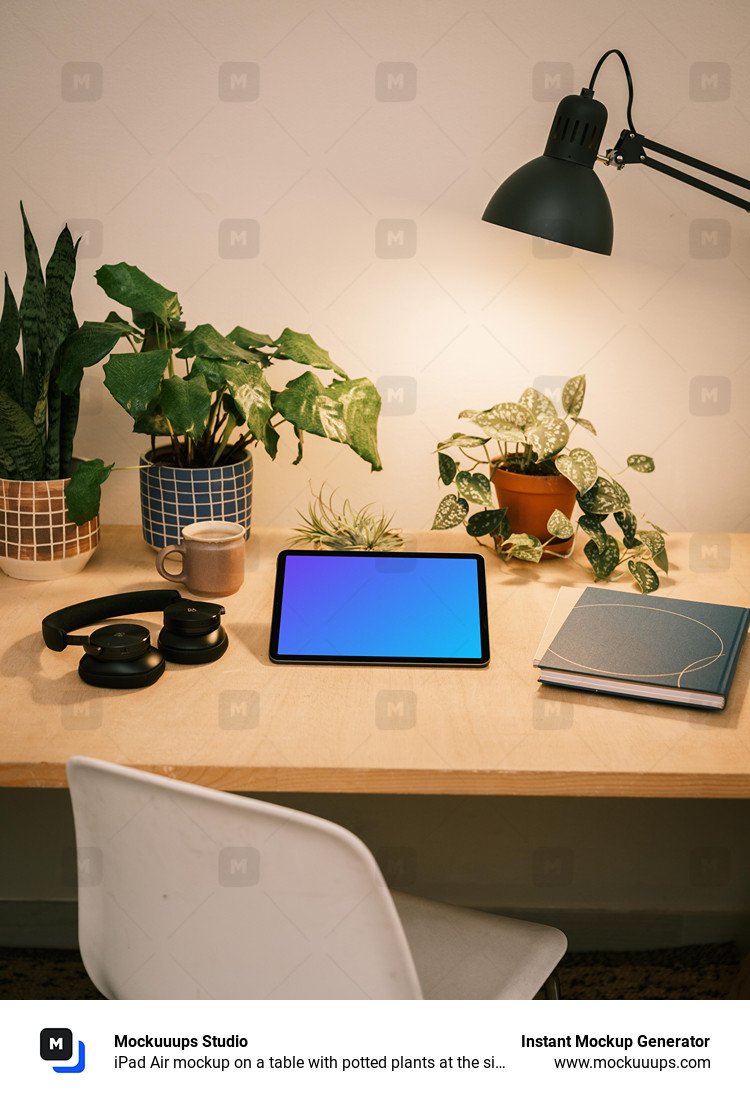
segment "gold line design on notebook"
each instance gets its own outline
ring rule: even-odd
[[[674,615],[696,623],[711,632],[718,639],[720,646],[719,653],[699,658],[681,670],[664,673],[638,673],[632,675],[642,679],[653,679],[677,676],[677,686],[681,687],[681,678],[688,673],[708,667],[724,654],[724,643],[722,638],[714,629],[703,622],[691,616],[661,608],[639,604],[637,608],[660,613]],[[560,653],[550,647],[548,651],[567,663],[594,673],[605,675],[621,675],[615,670],[600,669],[574,661]],[[634,605],[626,603],[609,603],[605,605],[599,604],[576,604],[570,613],[587,608],[618,607],[624,607],[633,608]]]

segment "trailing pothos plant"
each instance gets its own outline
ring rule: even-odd
[[[432,529],[448,529],[464,523],[468,534],[476,538],[491,537],[493,549],[503,558],[539,562],[543,556],[573,557],[576,539],[565,554],[555,550],[558,540],[567,541],[582,532],[586,539],[583,552],[596,581],[621,578],[625,565],[643,593],[657,590],[660,581],[653,565],[667,574],[669,568],[665,538],[666,532],[648,520],[639,520],[632,508],[630,496],[617,478],[601,469],[591,451],[581,447],[569,447],[570,434],[576,426],[597,435],[592,423],[580,415],[586,390],[585,374],[567,379],[561,394],[561,414],[547,395],[534,388],[526,388],[516,403],[504,402],[483,411],[465,410],[458,417],[470,421],[481,434],[455,433],[437,446],[440,483],[457,487],[440,501]],[[498,465],[514,473],[531,476],[563,475],[574,485],[581,513],[574,521],[555,509],[546,525],[550,537],[544,541],[533,535],[511,531],[506,508],[498,508],[492,496],[490,478]],[[629,455],[625,469],[647,474],[654,470],[653,458],[642,454]],[[617,536],[604,527],[608,520],[614,521]],[[481,507],[470,515],[472,505]]]
[[[151,459],[179,467],[203,468],[233,463],[248,445],[260,442],[272,459],[276,457],[279,438],[277,428],[285,421],[291,425],[299,443],[295,464],[301,460],[304,431],[347,445],[376,470],[382,469],[377,448],[377,424],[381,401],[374,384],[367,378],[351,379],[310,336],[285,328],[277,338],[238,326],[224,336],[208,323],[187,331],[177,294],[149,278],[137,267],[122,263],[100,267],[95,279],[110,298],[131,310],[131,321],[111,312],[103,322],[85,322],[78,333],[77,355],[65,361],[71,379],[80,378],[84,369],[110,355],[104,365],[105,387],[132,418],[134,431],[151,437]],[[274,390],[265,373],[272,364],[290,362],[311,368]],[[330,372],[336,379],[325,386],[314,370]],[[112,352],[123,337],[131,345],[128,352]],[[157,457],[157,437],[167,445]]]

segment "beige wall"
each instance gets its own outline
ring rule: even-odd
[[[667,529],[750,530],[750,415],[747,328],[750,225],[744,212],[645,169],[601,170],[615,213],[615,252],[611,258],[553,248],[480,222],[481,212],[500,179],[542,150],[558,94],[581,90],[603,50],[617,45],[629,59],[635,83],[634,124],[649,136],[749,176],[750,10],[744,0],[713,4],[657,0],[644,7],[621,0],[481,0],[250,0],[97,3],[93,0],[6,1],[0,11],[4,58],[0,186],[0,251],[16,289],[23,279],[18,201],[22,198],[45,256],[65,219],[83,239],[75,296],[80,319],[103,319],[110,306],[92,278],[99,264],[127,260],[180,293],[188,325],[209,322],[226,332],[237,323],[274,333],[286,325],[312,333],[352,375],[367,375],[379,384],[385,402],[380,434],[384,471],[377,475],[342,447],[310,439],[304,465],[292,467],[293,441],[287,437],[275,466],[259,454],[254,522],[287,525],[323,481],[359,502],[378,501],[405,527],[429,526],[438,498],[434,445],[457,428],[458,411],[515,398],[526,385],[587,371],[590,391],[584,412],[599,426],[602,462],[615,473],[632,450],[654,455],[658,471],[647,479],[630,478],[635,507]],[[138,461],[139,441],[93,369],[86,381],[78,451],[126,466]],[[625,124],[626,81],[614,58],[602,70],[595,90],[611,112],[605,148]],[[136,474],[116,472],[105,489],[103,520],[138,522]]]

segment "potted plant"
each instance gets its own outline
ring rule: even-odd
[[[322,487],[308,506],[308,515],[298,512],[303,525],[293,529],[296,537],[289,543],[290,547],[309,546],[317,550],[376,551],[400,551],[405,544],[400,530],[389,527],[394,517],[375,512],[369,503],[356,510],[347,498],[340,507],[334,504],[334,492],[325,501]]]
[[[3,311],[0,320],[0,567],[8,575],[24,579],[44,579],[80,570],[91,557],[99,541],[98,517],[100,486],[111,470],[100,459],[84,462],[73,458],[73,444],[78,418],[81,381],[69,378],[65,358],[77,355],[78,329],[70,291],[76,273],[76,246],[66,225],[60,234],[44,273],[36,244],[22,205],[26,275],[19,309],[6,274]]]
[[[432,529],[448,529],[462,523],[478,541],[488,535],[500,558],[538,562],[544,557],[572,557],[577,530],[588,536],[583,551],[596,581],[621,577],[624,564],[643,592],[653,592],[660,584],[652,563],[666,573],[668,564],[664,530],[646,520],[644,529],[632,509],[629,494],[615,477],[600,468],[596,458],[584,447],[568,447],[572,428],[580,427],[596,435],[594,424],[580,416],[586,390],[584,374],[569,379],[562,388],[562,415],[547,395],[528,387],[516,403],[505,402],[483,411],[465,410],[459,416],[472,422],[482,435],[457,432],[438,445],[439,477],[444,486],[455,484],[457,492],[443,497],[436,514]],[[628,457],[626,468],[647,474],[655,469],[653,459],[640,453]],[[619,539],[605,529],[604,524],[611,517],[619,529]],[[582,510],[574,525],[571,519],[576,501]],[[470,515],[471,504],[483,506]],[[461,458],[452,458],[449,450],[457,451]],[[498,506],[491,496],[494,487]]]
[[[144,538],[156,549],[179,540],[182,527],[199,519],[223,518],[242,522],[249,534],[252,476],[251,446],[261,443],[270,457],[276,458],[280,425],[287,421],[298,439],[297,463],[302,458],[303,432],[309,432],[349,446],[375,470],[381,469],[377,446],[377,424],[381,398],[369,378],[351,379],[310,336],[287,328],[276,338],[237,326],[225,336],[208,323],[187,331],[177,294],[149,278],[139,268],[121,263],[100,267],[95,278],[108,296],[131,310],[132,321],[111,313],[104,322],[82,325],[91,363],[110,355],[104,366],[106,388],[133,419],[133,430],[150,438],[150,446],[141,459],[141,496]],[[289,362],[308,368],[275,390],[267,376],[270,367]],[[109,354],[123,337],[132,345],[129,351]],[[324,386],[316,371],[330,372],[336,379]]]

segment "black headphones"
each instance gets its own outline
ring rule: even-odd
[[[90,685],[111,688],[143,687],[154,683],[163,673],[166,659],[181,664],[200,664],[218,660],[228,648],[228,638],[220,620],[225,608],[219,604],[183,599],[175,588],[122,593],[90,600],[63,608],[45,617],[42,622],[42,632],[46,647],[60,652],[70,644],[83,646],[85,653],[79,663],[79,676]],[[147,611],[164,611],[164,625],[158,637],[158,649],[151,646],[149,630],[136,624],[112,623],[95,630],[90,636],[68,634],[71,630],[115,616],[128,615]]]

